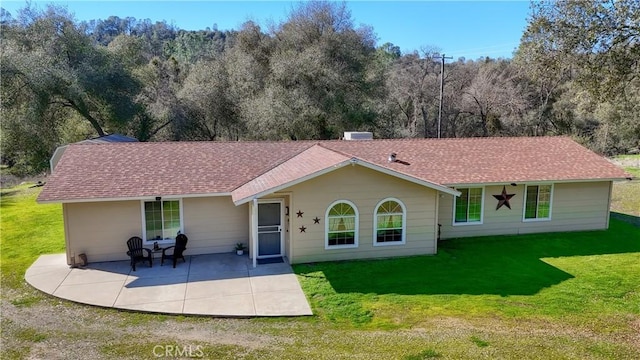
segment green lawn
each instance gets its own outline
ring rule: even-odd
[[[30,188],[30,185],[21,185],[13,188],[0,190],[0,214],[1,218],[0,229],[1,240],[0,245],[0,263],[3,289],[8,288],[15,289],[25,285],[23,278],[26,270],[35,260],[39,255],[44,254],[65,252],[62,212],[62,208],[60,204],[40,205],[34,201],[42,188]]]
[[[404,327],[419,323],[427,316],[482,317],[497,317],[509,319],[529,319],[544,318],[599,328],[606,327],[623,331],[627,325],[628,315],[640,316],[640,230],[624,222],[613,220],[609,231],[563,233],[535,235],[472,238],[443,241],[436,256],[421,256],[373,261],[352,261],[297,265],[295,270],[318,315],[331,321],[343,322],[368,328],[382,328]]]
[[[605,231],[459,239],[441,242],[438,255],[367,261],[338,262],[296,265],[294,269],[316,315],[308,318],[233,319],[175,316],[120,311],[79,305],[47,296],[25,284],[23,278],[25,270],[40,254],[64,251],[64,242],[61,207],[57,205],[36,205],[35,199],[40,188],[21,187],[2,190],[0,238],[2,321],[1,359],[52,358],[73,358],[79,354],[98,359],[124,358],[139,359],[154,358],[153,349],[159,344],[175,346],[200,346],[206,358],[225,359],[428,359],[524,358],[535,359],[640,359],[640,228],[612,218],[610,230]]]

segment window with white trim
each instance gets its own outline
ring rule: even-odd
[[[181,200],[161,200],[157,201],[143,201],[143,218],[145,241],[151,241],[174,240],[177,235],[182,229],[181,212]]]
[[[553,186],[550,184],[548,185],[527,185],[525,192],[525,199],[523,220],[527,221],[540,220],[551,220],[551,213],[552,191]]]
[[[484,188],[481,187],[477,188],[456,188],[462,194],[458,197],[454,197],[454,224],[481,224],[483,218],[482,214],[483,210],[483,196]]]
[[[380,245],[405,244],[405,227],[406,211],[403,203],[396,199],[389,198],[383,200],[377,205],[374,216],[374,245]]]
[[[340,200],[331,204],[328,208],[326,214],[326,237],[325,248],[345,248],[358,246],[358,212],[356,206],[351,202],[344,200]]]

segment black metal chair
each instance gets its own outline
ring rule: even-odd
[[[175,268],[177,263],[177,259],[182,259],[185,263],[186,261],[182,253],[186,250],[186,247],[188,240],[187,236],[183,234],[179,234],[176,238],[176,242],[175,246],[172,246],[162,249],[161,266],[162,266],[165,259],[172,260],[173,264],[173,268]],[[173,250],[171,254],[165,253],[172,248]]]
[[[127,242],[128,249],[127,254],[131,260],[131,266],[134,272],[136,269],[136,263],[148,261],[151,268],[153,259],[151,250],[147,249],[142,246],[142,239],[139,237],[131,237]]]

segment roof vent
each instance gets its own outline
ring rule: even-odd
[[[388,162],[392,163],[397,161],[397,156],[396,158],[397,154],[395,153],[391,153],[388,158]]]
[[[370,132],[344,132],[344,140],[372,140],[374,135]]]

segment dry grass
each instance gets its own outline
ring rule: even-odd
[[[635,224],[640,227],[640,155],[628,155],[619,157],[612,161],[625,168],[625,170],[634,176],[635,180],[614,183],[613,188],[611,204],[611,211],[617,213],[612,216]]]

